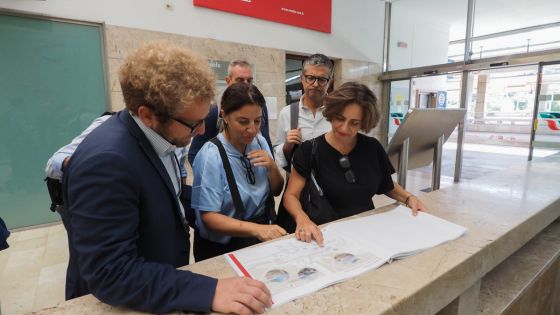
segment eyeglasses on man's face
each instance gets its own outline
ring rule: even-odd
[[[339,164],[342,168],[346,170],[344,174],[347,182],[353,184],[356,182],[356,178],[354,173],[351,167],[350,161],[347,155],[343,156],[339,159]]]
[[[313,85],[317,80],[318,85],[320,86],[324,86],[329,82],[329,78],[328,77],[324,77],[309,75],[304,75],[305,82],[308,84]]]
[[[198,129],[204,122],[204,119],[198,121],[192,122],[187,122],[175,117],[172,117],[173,120],[191,129],[191,133],[195,133]]]

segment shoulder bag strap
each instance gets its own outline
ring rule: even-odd
[[[310,164],[309,162],[310,168],[310,178],[315,186],[316,186],[317,190],[318,191],[320,196],[323,196],[323,191],[319,184],[318,183],[315,176],[315,162],[317,159],[318,154],[317,153],[318,147],[317,149],[317,144],[318,140],[315,138],[311,140],[312,146],[312,150],[310,156]]]
[[[290,129],[296,129],[298,126],[299,105],[299,102],[295,103],[292,103],[290,106]]]
[[[240,194],[234,177],[230,163],[223,145],[217,137],[215,137],[210,140],[213,144],[217,146],[222,160],[223,167],[225,171],[227,179],[234,205],[236,211],[234,217],[239,219],[243,219],[245,214],[245,209],[241,200]]]

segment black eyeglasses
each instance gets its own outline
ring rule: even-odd
[[[180,119],[173,117],[172,118],[173,120],[191,129],[191,133],[195,133],[198,128],[204,123],[204,119],[202,120],[197,121],[193,124],[194,123],[189,123]]]
[[[330,79],[325,77],[321,77],[310,75],[304,75],[305,82],[311,85],[315,83],[317,80],[317,82],[319,86],[323,86],[327,84],[329,80]]]
[[[249,160],[246,155],[241,155],[240,158],[242,166],[245,168],[246,172],[246,178],[249,184],[254,185],[255,185],[256,181],[255,175],[252,169],[252,166]]]
[[[339,164],[342,168],[346,170],[344,174],[347,182],[353,184],[356,182],[356,178],[354,173],[351,167],[350,161],[347,155],[343,156],[339,159]]]

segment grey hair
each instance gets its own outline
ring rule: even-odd
[[[329,78],[332,78],[334,69],[333,63],[331,61],[328,57],[322,54],[317,53],[310,56],[304,60],[303,66],[303,70],[304,72],[307,65],[318,66],[324,66],[328,68],[329,70]]]
[[[247,61],[243,60],[232,60],[228,66],[228,69],[227,73],[228,77],[231,77],[232,75],[232,71],[235,66],[239,66],[245,68],[250,68],[251,66]]]

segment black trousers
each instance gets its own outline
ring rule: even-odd
[[[232,237],[230,241],[226,244],[217,243],[206,239],[201,236],[198,230],[195,227],[193,247],[193,253],[196,262],[214,257],[260,243],[259,239],[252,237]],[[268,219],[267,215],[263,214],[255,218],[248,219],[247,221],[259,224],[270,224],[270,220]]]
[[[230,241],[226,244],[217,243],[206,239],[202,237],[197,229],[195,229],[193,247],[193,253],[196,262],[218,256],[233,251],[247,247],[261,242],[257,238],[249,237],[232,237]]]

